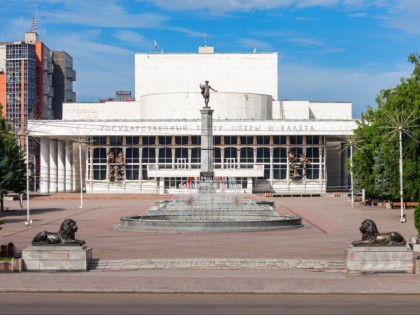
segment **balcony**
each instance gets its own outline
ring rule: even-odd
[[[185,168],[176,168],[172,168],[172,165],[167,163],[162,163],[158,164],[148,164],[148,176],[151,177],[200,177],[200,168],[196,168],[192,167],[191,169]],[[258,164],[251,167],[243,168],[224,168],[226,169],[216,168],[214,170],[214,176],[219,177],[264,177],[264,165]]]

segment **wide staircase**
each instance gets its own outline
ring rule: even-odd
[[[345,266],[343,261],[311,260],[297,259],[251,258],[253,259],[239,258],[175,258],[171,259],[135,259],[113,260],[103,260],[93,259],[90,263],[89,270],[94,271],[119,271],[142,270],[161,270],[204,269],[245,270],[243,269],[254,270],[272,269],[279,270],[308,270],[317,271],[340,272],[345,272]]]

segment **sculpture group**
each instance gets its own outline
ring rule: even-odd
[[[107,163],[108,167],[108,177],[109,181],[120,181],[124,179],[125,171],[125,167],[124,156],[122,152],[120,150],[116,159],[114,151],[110,150],[108,153]]]

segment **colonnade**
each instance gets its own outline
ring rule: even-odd
[[[41,138],[40,147],[40,192],[44,193],[65,192],[80,191],[80,183],[78,182],[79,178],[77,170],[79,166],[79,160],[73,156],[78,154],[73,151],[73,142],[63,140],[55,139]]]

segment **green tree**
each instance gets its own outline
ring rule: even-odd
[[[418,201],[420,196],[420,169],[419,164],[420,148],[419,144],[420,134],[420,54],[414,53],[408,56],[408,60],[414,64],[414,70],[409,78],[402,78],[399,84],[394,88],[383,90],[379,93],[376,100],[378,105],[377,110],[369,107],[358,124],[355,134],[361,139],[361,150],[356,151],[354,155],[354,177],[359,189],[364,187],[368,195],[377,198],[384,198],[389,197],[396,200],[400,195],[400,178],[399,174],[400,148],[399,135],[401,134],[403,157],[404,200]]]
[[[4,211],[3,197],[9,191],[17,193],[22,193],[26,188],[26,167],[24,159],[16,138],[12,132],[10,125],[6,122],[5,118],[1,116],[1,103],[0,106],[0,211]]]

